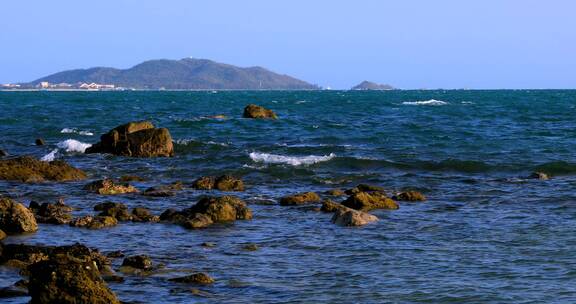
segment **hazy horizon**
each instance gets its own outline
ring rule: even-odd
[[[258,66],[326,87],[345,90],[365,80],[388,84],[405,89],[432,88],[459,89],[576,88],[576,79],[571,76],[576,64],[575,20],[571,16],[576,4],[569,1],[485,1],[477,3],[444,0],[431,2],[410,0],[400,2],[364,1],[354,4],[343,1],[317,1],[310,3],[301,0],[281,3],[262,1],[192,3],[181,0],[167,2],[126,0],[118,1],[102,0],[96,5],[73,2],[68,0],[46,3],[26,0],[4,3],[0,15],[0,39],[3,43],[3,54],[0,58],[0,83],[28,82],[64,70],[101,66],[119,68],[128,68],[146,60],[161,59],[202,58],[243,67]]]

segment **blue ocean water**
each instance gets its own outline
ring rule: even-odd
[[[191,231],[171,224],[122,223],[114,228],[92,231],[64,226],[42,225],[36,234],[8,238],[5,242],[20,242],[53,245],[81,242],[104,251],[122,250],[129,254],[147,254],[166,267],[151,276],[127,276],[125,283],[109,283],[121,300],[146,303],[312,303],[480,303],[576,303],[576,192],[576,115],[576,91],[566,90],[439,91],[348,91],[284,92],[280,91],[178,92],[0,92],[0,148],[13,155],[28,155],[65,160],[89,173],[90,179],[136,174],[149,181],[133,184],[140,189],[177,181],[190,182],[203,175],[232,174],[243,178],[248,190],[237,195],[248,202],[255,219]],[[379,184],[391,192],[407,189],[421,190],[430,199],[423,203],[402,203],[399,210],[374,210],[380,221],[360,228],[341,228],[330,223],[330,215],[305,209],[278,206],[277,201],[283,195],[306,191],[322,192],[334,188],[349,188],[359,183]],[[0,181],[0,192],[27,202],[33,199],[50,202],[62,196],[78,215],[93,213],[92,206],[107,200],[148,207],[158,215],[167,208],[187,208],[207,192],[187,190],[168,198],[153,198],[136,195],[104,197],[84,192],[83,182],[27,184]],[[169,129],[177,145],[175,158],[136,159],[80,153],[83,143],[97,143],[99,135],[124,122],[146,119]],[[203,296],[192,295],[189,289],[166,280],[193,271],[207,272],[218,281],[213,286],[202,286]],[[243,107],[252,102],[275,110],[279,117],[278,121],[241,119]],[[8,286],[20,278],[16,270],[0,267],[0,286]],[[536,170],[553,175],[546,181],[526,178]],[[246,243],[256,243],[261,248],[254,252],[241,250]],[[46,139],[47,146],[34,146],[37,136]],[[199,246],[205,241],[218,244],[211,249]],[[14,298],[11,303],[26,303],[27,298]],[[228,118],[210,118],[222,114]]]

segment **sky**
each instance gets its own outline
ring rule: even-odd
[[[62,70],[100,66],[127,68],[149,59],[180,59],[186,57],[204,58],[240,66],[260,66],[316,84],[337,89],[347,89],[364,80],[390,84],[405,89],[433,88],[460,89],[576,88],[576,0],[478,0],[474,1],[456,0],[347,0],[289,0],[215,0],[205,1],[183,0],[109,0],[89,1],[67,0],[3,0],[0,4],[0,83],[27,82]]]

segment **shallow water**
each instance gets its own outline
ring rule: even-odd
[[[572,252],[576,246],[576,211],[574,187],[576,183],[575,126],[576,91],[397,91],[375,92],[322,91],[306,92],[0,92],[0,147],[13,155],[27,154],[42,157],[50,153],[88,172],[91,180],[136,173],[150,181],[133,184],[140,189],[181,180],[188,183],[200,176],[228,173],[242,177],[249,188],[238,196],[248,201],[255,215],[253,220],[190,231],[175,225],[124,223],[109,229],[92,231],[64,226],[42,225],[36,234],[8,238],[6,242],[39,243],[49,245],[81,242],[104,251],[123,250],[128,254],[149,254],[156,262],[166,264],[162,271],[150,276],[127,276],[125,283],[109,283],[121,300],[149,303],[278,303],[317,302],[340,303],[424,303],[496,302],[501,303],[563,303],[576,301],[576,261]],[[406,188],[422,190],[430,199],[424,203],[402,203],[400,210],[372,212],[382,220],[358,229],[333,226],[327,214],[276,205],[277,199],[285,194],[311,190],[319,192],[333,188],[347,188],[361,182],[382,185],[392,192]],[[27,184],[0,181],[0,190],[27,203],[32,199],[50,202],[62,196],[78,215],[93,213],[92,206],[109,199],[133,206],[146,206],[158,214],[168,208],[186,208],[207,192],[187,190],[169,198],[152,198],[135,195],[104,197],[86,193],[81,187],[87,182]],[[82,146],[68,138],[84,143],[96,143],[99,135],[126,121],[150,119],[158,126],[169,128],[177,144],[175,158],[141,159],[81,154]],[[192,271],[206,271],[218,281],[215,285],[198,287],[208,296],[193,296],[188,287],[165,280]],[[255,103],[274,109],[281,119],[275,121],[240,119],[244,105]],[[19,279],[17,272],[0,266],[0,286],[8,286]],[[555,177],[547,181],[525,179],[533,170],[546,171]],[[255,251],[241,250],[245,243],[257,243],[261,249]],[[45,138],[47,146],[33,146],[35,137]],[[216,242],[214,249],[201,247],[202,242]],[[25,303],[28,298],[15,298],[5,303]],[[218,114],[227,115],[227,119],[206,118]]]

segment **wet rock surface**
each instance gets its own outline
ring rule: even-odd
[[[286,196],[281,198],[280,201],[280,205],[284,206],[288,206],[301,205],[312,203],[316,203],[320,202],[321,199],[320,199],[319,195],[313,192],[304,192],[306,193],[301,193],[293,195]]]
[[[55,203],[44,203],[40,204],[34,201],[30,203],[29,209],[33,211],[35,215],[37,222],[42,223],[61,225],[62,224],[68,224],[72,219],[72,208],[64,203],[62,199]]]
[[[265,108],[254,104],[249,104],[244,108],[243,117],[245,118],[266,119],[276,119],[278,118],[276,114],[271,110]]]
[[[105,134],[101,135],[101,141],[86,149],[86,153],[108,153],[120,156],[139,157],[170,157],[174,155],[174,149],[171,135],[167,128],[155,128],[151,122],[147,121],[140,121],[138,122],[131,122],[117,127]]]
[[[393,200],[388,197],[382,193],[378,192],[357,192],[348,197],[342,204],[343,205],[350,208],[362,211],[368,211],[374,209],[398,209],[399,205]]]
[[[182,277],[174,278],[168,280],[170,281],[179,283],[196,284],[211,284],[215,282],[215,280],[207,274],[205,273],[196,273]]]
[[[85,228],[92,229],[99,229],[111,227],[118,225],[118,220],[111,216],[94,216],[88,215],[82,217],[74,218],[69,224],[70,226],[75,227]]]
[[[111,179],[104,179],[102,180],[98,180],[85,185],[84,190],[88,190],[88,191],[103,195],[112,195],[130,193],[135,193],[140,192],[136,188],[126,183],[116,183]]]
[[[418,201],[426,201],[427,199],[425,195],[420,192],[416,191],[407,191],[405,192],[401,192],[392,197],[392,199],[399,201],[413,201],[411,202]]]
[[[41,161],[35,158],[27,156],[0,160],[0,180],[12,180],[26,182],[60,181],[71,181],[82,180],[87,177],[83,171],[73,167],[61,160],[58,160],[49,162]]]
[[[342,226],[348,227],[355,226],[362,226],[372,222],[378,221],[377,217],[368,213],[356,210],[349,208],[341,208],[336,210],[331,220],[331,222],[337,225]]]
[[[215,189],[217,190],[230,192],[235,191],[243,191],[245,190],[243,181],[241,179],[228,175],[223,175],[218,177],[208,176],[203,177],[199,178],[192,183],[192,188],[199,190],[210,190]]]
[[[149,270],[153,268],[153,264],[152,260],[149,256],[145,255],[137,255],[133,256],[130,256],[125,258],[122,263],[122,266],[126,267],[130,267],[143,270]]]
[[[0,229],[7,234],[16,234],[21,233],[34,232],[38,230],[37,222],[32,211],[20,203],[5,197],[0,197]]]

